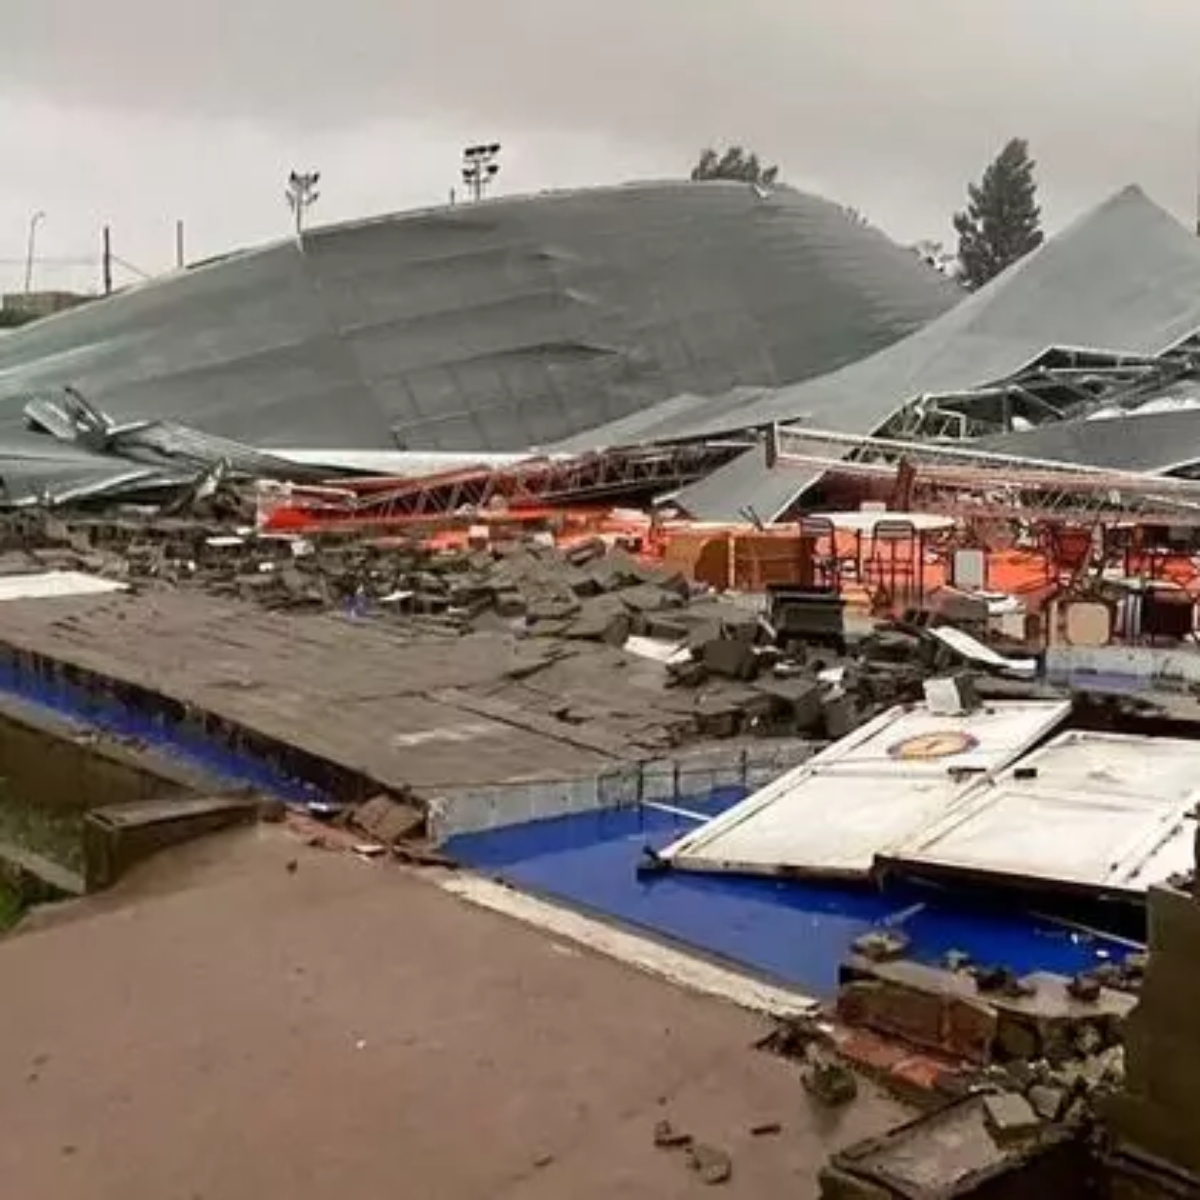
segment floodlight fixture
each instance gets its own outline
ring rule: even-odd
[[[320,196],[316,186],[320,179],[320,172],[299,172],[292,170],[289,175],[285,195],[285,199],[294,217],[297,237],[301,235],[306,211],[316,203]]]
[[[501,144],[497,142],[468,145],[463,151],[462,179],[473,199],[477,202],[482,199],[485,190],[494,181],[500,170],[500,165],[495,160],[501,149]]]

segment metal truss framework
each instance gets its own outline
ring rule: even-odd
[[[771,430],[767,461],[775,465],[894,483],[900,508],[969,517],[1092,522],[1125,518],[1143,523],[1200,526],[1200,481],[991,453],[960,446],[851,435],[787,426]]]
[[[1148,357],[1077,349],[1052,348],[1012,378],[999,383],[958,392],[924,394],[908,403],[884,425],[883,436],[898,438],[932,438],[961,440],[1012,431],[1021,423],[1026,427],[1053,421],[1076,419],[1105,406],[1133,410],[1151,396],[1180,381],[1200,377],[1200,335],[1192,335],[1161,355]]]
[[[449,472],[408,480],[380,479],[340,482],[336,489],[295,490],[293,505],[307,510],[315,519],[371,521],[418,520],[532,506],[586,505],[647,498],[658,492],[682,486],[714,470],[745,449],[743,442],[724,441],[669,447],[645,447],[599,452],[568,458],[532,459],[512,466]]]

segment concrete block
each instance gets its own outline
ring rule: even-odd
[[[578,598],[568,591],[543,590],[534,588],[524,592],[527,603],[527,615],[530,620],[555,622],[568,620],[577,616],[582,608]]]
[[[1001,1139],[993,1133],[985,1108],[989,1097],[972,1096],[938,1109],[881,1136],[850,1147],[835,1155],[829,1167],[843,1176],[883,1189],[885,1195],[920,1200],[956,1200],[1010,1197],[1070,1197],[1079,1195],[1078,1185],[1086,1164],[1086,1150],[1073,1134],[1065,1130],[1035,1125],[1023,1138]],[[876,1200],[870,1191],[841,1190],[830,1195],[855,1200]],[[846,1190],[845,1180],[836,1178],[836,1183]]]
[[[974,982],[968,977],[906,961],[877,963],[857,957],[844,965],[838,999],[838,1014],[847,1024],[862,1026],[924,1048],[984,1065],[991,1061],[998,1031],[995,1007],[976,995]]]
[[[1006,1058],[1048,1058],[1055,1061],[1075,1057],[1080,1027],[1091,1025],[1099,1031],[1101,1044],[1108,1045],[1117,1040],[1124,1022],[1137,1003],[1136,997],[1104,988],[1095,1002],[1079,1001],[1071,995],[1069,979],[1049,973],[1037,972],[1021,980],[1029,991],[1028,995],[997,994],[989,998],[997,1013],[997,1046]]]
[[[831,741],[836,741],[848,735],[858,725],[854,701],[844,693],[836,693],[822,698],[821,705],[824,736]]]
[[[616,596],[602,594],[582,601],[579,613],[567,629],[567,636],[574,639],[605,642],[611,645],[624,645],[630,634],[631,624],[629,612]]]
[[[642,613],[656,612],[665,609],[678,607],[680,600],[678,596],[652,584],[641,584],[616,593],[622,604],[632,611]]]
[[[823,725],[821,685],[811,679],[800,678],[789,680],[774,680],[758,684],[758,690],[777,701],[783,710],[787,722],[795,732],[813,732]]]
[[[696,707],[695,713],[700,732],[713,737],[723,738],[736,736],[741,728],[743,713],[741,706],[735,701],[717,696],[706,696],[701,699]]]
[[[258,819],[259,800],[256,796],[207,797],[156,801],[144,801],[96,809],[88,814],[83,828],[84,873],[89,891],[111,886],[134,865],[161,850],[234,825],[252,823]]]
[[[1051,1122],[1058,1121],[1066,1108],[1068,1093],[1063,1089],[1041,1084],[1032,1086],[1027,1094],[1030,1105],[1042,1120]]]
[[[712,674],[734,679],[749,680],[753,679],[757,673],[758,663],[752,644],[741,640],[730,638],[717,638],[704,644],[701,659],[706,669]]]
[[[386,846],[392,846],[401,841],[423,835],[426,815],[419,808],[399,803],[389,796],[381,795],[369,800],[355,810],[351,817],[352,823],[370,837]]]
[[[988,1129],[1002,1145],[1025,1139],[1039,1129],[1042,1122],[1028,1100],[1019,1093],[1009,1092],[984,1096],[983,1102],[985,1118]]]
[[[621,550],[614,550],[603,558],[595,560],[587,566],[587,570],[594,584],[600,591],[611,592],[653,581],[653,572]]]
[[[20,897],[24,904],[31,905],[54,902],[83,895],[86,890],[85,878],[29,849],[6,842],[0,844],[0,883]]]
[[[820,1200],[895,1200],[895,1193],[891,1190],[828,1165],[821,1170],[819,1177],[820,1191]]]

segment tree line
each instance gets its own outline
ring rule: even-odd
[[[969,184],[966,208],[953,214],[952,225],[957,237],[957,254],[953,260],[955,274],[968,288],[980,288],[1044,242],[1035,175],[1036,166],[1025,139],[1015,138],[1009,141],[986,169],[978,182]],[[691,173],[692,181],[731,180],[768,188],[779,182],[779,166],[764,164],[755,153],[735,144],[722,152],[712,148],[704,149]],[[930,241],[914,247],[929,261],[940,267],[945,256],[940,243]],[[854,210],[848,210],[859,221],[865,220]]]

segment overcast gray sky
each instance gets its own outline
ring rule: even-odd
[[[4,0],[0,45],[0,284],[19,284],[29,215],[44,208],[39,285],[92,285],[100,226],[112,222],[118,254],[151,272],[170,264],[175,218],[185,218],[194,257],[285,233],[282,187],[288,168],[316,166],[325,174],[319,217],[330,220],[441,202],[456,181],[460,146],[480,137],[504,142],[501,190],[510,192],[685,174],[701,145],[738,140],[780,164],[788,181],[856,206],[897,238],[950,237],[948,219],[966,186],[1009,135],[1028,136],[1039,164],[1047,221],[1057,226],[1130,181],[1187,220],[1193,210],[1200,115],[1200,2],[1189,0],[321,0]]]

